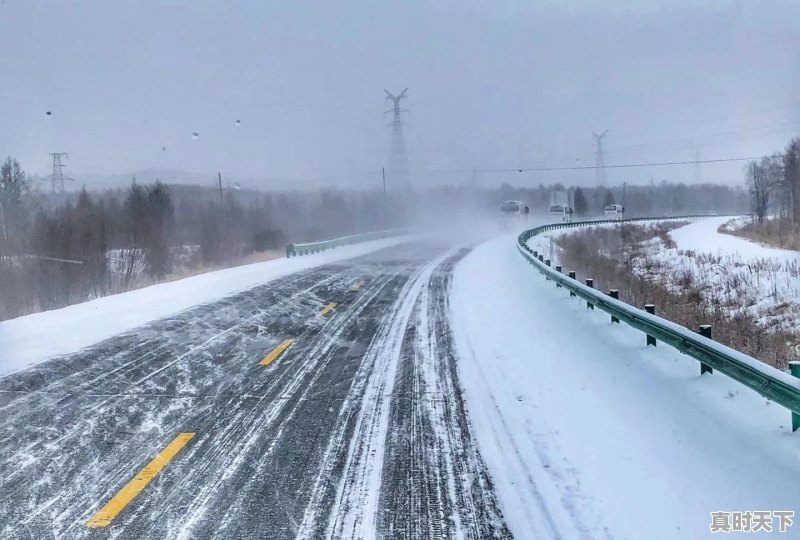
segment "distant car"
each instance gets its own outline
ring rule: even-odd
[[[613,204],[604,207],[604,216],[614,219],[621,219],[624,215],[624,206],[617,204]]]
[[[509,200],[504,202],[500,206],[500,210],[504,212],[513,212],[524,213],[524,209],[529,207],[522,201],[516,200]]]
[[[558,217],[564,222],[568,222],[572,220],[573,210],[569,205],[563,204],[555,204],[549,207],[549,213],[551,216]]]

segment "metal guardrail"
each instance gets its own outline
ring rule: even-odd
[[[292,243],[286,245],[286,254],[287,258],[294,256],[305,255],[316,253],[341,246],[386,238],[402,234],[406,231],[402,229],[391,229],[347,236],[323,241],[307,243]]]
[[[792,414],[792,431],[800,427],[800,362],[788,362],[793,374],[789,374],[677,324],[622,302],[552,268],[549,261],[527,245],[529,239],[539,234],[557,229],[606,224],[642,221],[688,219],[715,216],[674,216],[659,218],[638,218],[626,220],[601,220],[544,225],[525,231],[518,236],[517,247],[521,254],[545,277],[587,302],[587,306],[595,307],[636,329],[645,333],[648,337],[663,341],[683,353],[701,362],[701,375],[716,370],[790,410]]]

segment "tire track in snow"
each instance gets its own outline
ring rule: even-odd
[[[396,274],[376,280],[368,293],[358,297],[351,305],[341,307],[336,317],[329,319],[325,326],[325,332],[313,348],[301,355],[295,354],[292,358],[297,367],[292,373],[290,378],[272,380],[264,391],[262,409],[257,405],[249,406],[244,415],[225,420],[229,425],[222,434],[214,435],[214,447],[205,459],[213,457],[214,467],[223,470],[222,474],[215,474],[213,479],[204,481],[201,493],[192,500],[186,510],[189,519],[173,522],[174,538],[181,540],[193,538],[198,528],[202,528],[212,506],[218,511],[229,504],[219,498],[222,486],[240,472],[242,467],[249,467],[249,476],[258,476],[258,465],[269,463],[274,451],[276,441],[280,440],[284,431],[292,420],[297,407],[311,392],[319,375],[333,358],[331,353],[354,318],[366,309]],[[219,521],[217,533],[223,536],[242,517],[237,511],[226,515]],[[244,492],[236,495],[238,500],[245,500],[252,489],[264,489],[263,485],[248,483],[244,488]],[[203,471],[193,470],[191,474],[200,478],[206,476]],[[272,399],[276,390],[282,399]],[[261,449],[256,456],[253,451],[257,448]],[[268,431],[269,441],[264,440]]]
[[[463,248],[438,267],[422,291],[416,304],[414,316],[407,330],[402,353],[402,368],[398,374],[397,394],[405,399],[396,399],[392,409],[389,449],[380,500],[378,532],[391,537],[510,538],[511,534],[504,522],[489,476],[469,427],[458,381],[455,356],[449,322],[449,294],[453,266],[469,251]]]
[[[377,522],[378,496],[380,492],[391,401],[404,335],[419,295],[435,268],[447,257],[446,253],[423,266],[410,278],[400,295],[387,324],[369,347],[365,366],[371,369],[365,385],[360,407],[338,491],[332,509],[327,534],[328,538],[369,538],[375,536]]]

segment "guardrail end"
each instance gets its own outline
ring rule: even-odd
[[[795,377],[800,378],[800,361],[789,361],[788,363],[790,370],[791,375]],[[797,431],[800,427],[800,415],[794,412],[791,413],[792,419],[792,430],[793,432]]]
[[[655,347],[657,345],[656,338],[650,335],[646,335],[646,347],[651,345]],[[644,307],[646,312],[652,315],[656,314],[655,313],[655,304],[646,304]]]
[[[619,291],[615,289],[611,289],[608,293],[610,297],[615,299],[619,299]],[[612,315],[611,318],[611,322],[614,323],[618,323],[620,322],[618,318]]]
[[[702,336],[712,340],[712,325],[700,325],[698,329],[698,333]],[[712,367],[702,362],[700,364],[701,369],[700,372],[701,376],[705,373],[713,374],[713,371]]]

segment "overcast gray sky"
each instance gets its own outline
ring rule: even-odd
[[[800,1],[575,1],[531,2],[448,0],[434,2],[326,1],[155,2],[0,0],[0,154],[16,156],[29,172],[48,173],[48,152],[69,151],[70,174],[121,174],[151,168],[224,173],[235,177],[308,179],[377,170],[387,162],[390,133],[383,90],[409,87],[407,136],[411,169],[511,168],[541,165],[592,165],[594,158],[590,131],[608,129],[606,164],[694,159],[694,144],[704,160],[776,152],[800,127]],[[692,179],[693,166],[608,171],[609,182]],[[506,180],[591,182],[592,170],[566,173],[484,174],[480,182],[491,183]],[[742,164],[703,165],[704,180],[740,181]],[[353,183],[373,181],[353,175]]]

